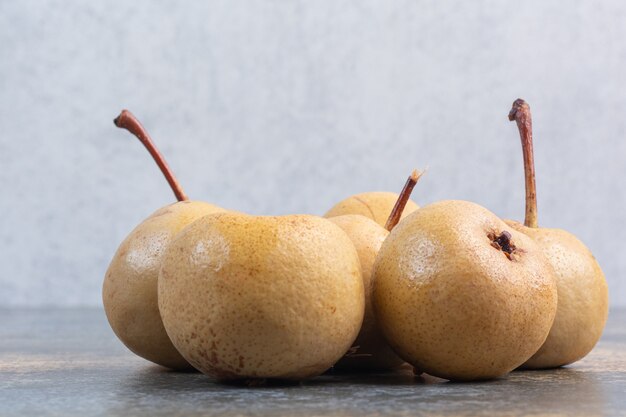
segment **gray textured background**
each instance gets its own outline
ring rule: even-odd
[[[626,1],[439,2],[435,1],[250,1],[128,2],[28,1],[0,1],[0,253],[0,305],[99,305],[102,276],[114,251],[126,234],[149,213],[173,200],[170,190],[143,148],[110,122],[123,106],[129,108],[143,120],[191,196],[252,213],[277,214],[295,212],[320,213],[351,193],[372,190],[399,190],[412,167],[430,167],[413,195],[420,204],[450,198],[474,200],[506,218],[523,217],[523,181],[519,140],[514,125],[505,119],[512,101],[519,96],[528,100],[534,111],[540,224],[568,229],[587,243],[599,260],[608,278],[613,305],[626,305],[626,257],[622,253],[626,198],[622,184],[626,168]]]

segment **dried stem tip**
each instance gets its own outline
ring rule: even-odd
[[[400,219],[414,187],[418,181],[425,172],[425,170],[418,172],[417,170],[413,170],[412,174],[408,178],[395,204],[385,225],[385,227],[389,232],[397,225]]]
[[[183,201],[188,200],[187,196],[162,155],[150,137],[148,133],[135,116],[129,110],[122,110],[119,116],[114,119],[114,123],[118,128],[122,128],[127,130],[131,133],[136,136],[149,152],[159,167],[173,191],[178,201]]]
[[[517,99],[514,102],[508,116],[509,120],[516,122],[519,132],[522,145],[524,165],[526,196],[525,225],[528,227],[538,228],[537,211],[537,203],[533,144],[532,131],[532,122],[530,108],[528,104],[522,99]]]

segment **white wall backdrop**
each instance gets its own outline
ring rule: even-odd
[[[569,229],[587,243],[600,261],[609,282],[612,305],[626,305],[626,256],[622,255],[626,218],[626,1],[594,1],[458,2],[424,1],[99,1],[0,1],[0,306],[99,305],[102,278],[112,254],[125,235],[152,211],[173,201],[172,193],[141,145],[111,123],[122,107],[130,108],[148,127],[191,197],[252,213],[277,214],[296,212],[322,213],[342,197],[368,190],[399,190],[412,168],[429,166],[413,197],[421,205],[441,199],[468,199],[484,205],[502,217],[523,219],[524,200],[522,164],[517,129],[506,117],[513,99],[523,97],[531,104],[534,118],[540,225]]]

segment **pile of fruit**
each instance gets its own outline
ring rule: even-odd
[[[500,377],[519,367],[539,369],[558,367],[577,361],[591,351],[603,331],[608,311],[608,293],[604,275],[590,251],[574,235],[559,229],[538,228],[530,108],[523,100],[516,100],[508,118],[517,122],[523,149],[526,186],[526,216],[524,224],[502,219],[475,203],[454,200],[438,202],[420,208],[408,198],[421,173],[413,172],[400,194],[382,192],[360,193],[340,202],[323,215],[252,216],[203,202],[189,200],[142,125],[126,110],[114,122],[137,136],[152,154],[179,201],[158,210],[132,231],[115,253],[104,279],[103,298],[108,321],[121,341],[137,355],[175,371],[194,368],[220,381],[299,380],[319,375],[331,368],[353,371],[388,371],[410,362],[416,371],[451,380],[479,380]]]

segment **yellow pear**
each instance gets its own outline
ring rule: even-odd
[[[392,209],[399,196],[398,194],[391,192],[366,192],[351,196],[341,201],[331,208],[324,216],[327,218],[348,214],[358,214],[364,216],[373,220],[383,227],[390,215]],[[414,202],[410,200],[407,203],[402,215],[402,219],[420,207]]]
[[[150,361],[172,369],[188,369],[192,368],[176,350],[168,337],[159,314],[157,296],[158,277],[163,253],[173,238],[181,229],[197,219],[208,214],[225,210],[211,204],[189,200],[145,130],[129,111],[123,111],[115,121],[118,127],[126,128],[137,136],[148,149],[165,175],[179,201],[158,210],[135,228],[119,247],[112,260],[106,273],[103,286],[103,303],[108,320],[115,334],[134,353]]]
[[[368,217],[355,214],[349,214],[329,218],[329,220],[339,226],[349,237],[357,250],[362,269],[365,294],[365,313],[362,326],[356,341],[345,356],[335,364],[335,369],[354,371],[374,370],[379,371],[390,370],[401,365],[404,361],[396,355],[385,340],[374,314],[372,303],[373,273],[373,265],[381,245],[393,227],[398,223],[412,191],[414,186],[422,174],[413,170],[397,200],[386,223],[386,229]]]
[[[557,298],[555,278],[551,267],[538,246],[527,236],[512,229],[491,212],[476,204],[463,201],[443,201],[421,208],[407,217],[394,228],[382,245],[374,266],[374,305],[377,319],[389,343],[398,355],[418,369],[435,376],[455,380],[476,380],[500,377],[519,366],[534,354],[546,339],[556,312]]]
[[[234,213],[218,213],[201,218],[184,229],[166,249],[159,277],[159,307],[165,328],[174,345],[187,361],[200,371],[219,380],[284,379],[298,380],[321,374],[335,363],[350,347],[358,334],[364,314],[364,290],[358,254],[348,236],[337,226],[326,219],[310,215],[268,216],[253,216]]]
[[[518,99],[513,104],[509,117],[511,121],[516,120],[519,129],[524,157],[524,164],[526,188],[526,216],[524,225],[513,221],[506,221],[510,226],[532,238],[540,247],[555,271],[558,293],[558,308],[552,328],[545,342],[532,358],[522,366],[526,368],[550,368],[570,364],[582,358],[592,350],[602,334],[608,315],[608,289],[604,275],[598,263],[588,248],[572,234],[561,229],[538,228],[537,213],[537,204],[532,135],[532,122],[529,105],[523,100]]]
[[[358,336],[353,345],[345,356],[335,364],[335,368],[350,370],[390,370],[405,362],[398,357],[388,345],[375,319],[371,298],[373,285],[372,272],[374,262],[381,245],[389,233],[386,229],[367,217],[352,214],[333,217],[329,219],[343,230],[352,241],[357,251],[363,273],[363,280],[365,292],[365,313],[362,326]]]

